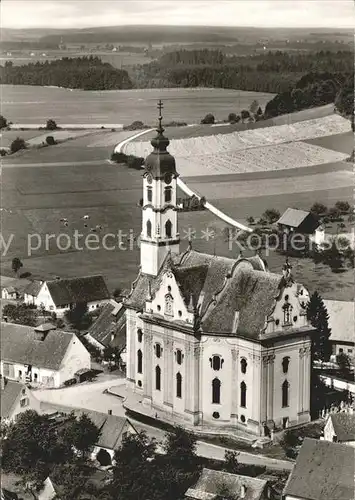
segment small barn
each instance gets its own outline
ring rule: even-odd
[[[279,229],[287,234],[295,233],[312,236],[312,238],[317,245],[324,243],[325,235],[324,229],[321,225],[317,216],[311,212],[292,208],[288,208],[277,222]]]

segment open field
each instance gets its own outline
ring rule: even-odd
[[[40,145],[46,142],[46,137],[51,136],[57,141],[67,141],[67,140],[89,135],[95,133],[91,130],[80,129],[82,130],[57,130],[53,131],[49,130],[23,130],[5,130],[0,134],[1,139],[0,143],[2,147],[9,147],[14,139],[18,137],[23,138],[27,142],[29,146],[33,146]]]
[[[272,98],[273,94],[221,89],[163,89],[96,91],[86,91],[34,86],[23,86],[3,85],[1,89],[2,95],[2,114],[9,120],[15,123],[45,123],[48,118],[54,118],[58,124],[65,123],[118,123],[129,124],[136,120],[140,120],[147,124],[155,123],[158,115],[156,108],[156,102],[160,97],[164,102],[164,120],[169,121],[176,120],[191,123],[198,123],[209,112],[213,113],[219,119],[225,119],[229,112],[248,108],[252,101],[256,98],[263,107]]]
[[[304,142],[333,150],[342,152],[350,155],[354,149],[354,132],[350,131],[346,133],[327,136],[310,139],[305,140]]]

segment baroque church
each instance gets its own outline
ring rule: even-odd
[[[233,432],[245,431],[257,436],[269,435],[271,431],[310,421],[311,327],[307,320],[305,306],[309,297],[307,290],[293,280],[290,266],[286,263],[282,276],[269,272],[265,262],[259,255],[249,258],[229,258],[201,253],[189,247],[185,252],[180,252],[178,227],[177,190],[178,174],[174,157],[167,150],[170,141],[164,136],[160,115],[157,135],[151,142],[153,150],[146,159],[143,180],[142,226],[139,273],[125,302],[127,322],[127,389],[137,400],[131,409],[165,421],[199,429]]]

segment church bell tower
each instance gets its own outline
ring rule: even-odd
[[[179,240],[176,199],[177,191],[177,176],[175,159],[167,150],[170,141],[163,134],[164,130],[162,126],[162,103],[160,99],[158,103],[159,115],[159,123],[156,136],[151,142],[153,150],[147,157],[144,164],[145,170],[143,177],[142,234],[141,232],[140,248],[141,272],[156,277],[168,252],[179,253]]]

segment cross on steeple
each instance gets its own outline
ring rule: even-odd
[[[161,133],[165,130],[162,127],[162,115],[163,103],[160,98],[157,105],[157,107],[159,111],[159,115],[158,119],[159,121],[158,132],[162,132]]]

